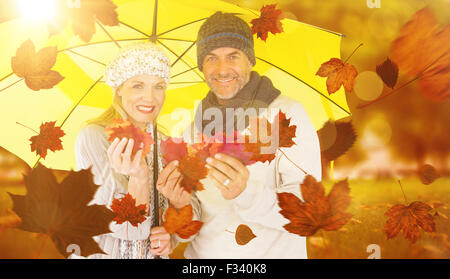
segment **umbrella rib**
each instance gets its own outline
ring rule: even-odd
[[[0,83],[1,82],[7,78],[13,75],[15,73],[13,72],[10,73],[4,77],[0,79]]]
[[[190,25],[203,20],[205,20],[208,18],[204,18],[200,19],[184,24],[171,29],[161,33],[157,35],[158,38],[163,35],[176,30],[183,27]]]
[[[9,85],[4,88],[0,89],[0,93],[1,92],[13,86],[23,80],[25,79],[23,78],[20,79]]]
[[[118,43],[106,29],[98,20],[96,22],[100,27],[107,35],[116,45],[118,48],[122,48],[121,47]]]
[[[191,68],[180,73],[176,74],[170,77],[173,78],[183,74],[196,69],[199,67],[193,67],[195,68]]]
[[[173,62],[171,66],[172,68],[181,58],[182,60],[182,58],[195,44],[195,42],[193,42],[176,60],[176,61]]]
[[[84,58],[96,63],[97,63],[103,66],[106,66],[106,64],[94,59],[84,55],[76,52],[72,50],[68,49],[70,50],[67,50],[67,51],[77,55]]]
[[[98,42],[95,42],[78,45],[74,46],[59,50],[58,52],[66,51],[69,50],[77,48],[82,47],[93,45],[108,43],[112,43],[112,41],[102,41]],[[128,41],[145,40],[149,39],[147,38],[133,38],[131,39],[118,39],[115,41],[123,41],[121,42]]]
[[[157,38],[160,40],[170,40],[184,42],[196,42],[196,41],[184,39],[167,38]]]
[[[136,28],[121,21],[119,21],[119,23],[131,29],[144,35],[149,38],[152,36],[150,35],[149,35],[146,33]]]
[[[190,84],[199,83],[203,83],[203,81],[193,81],[191,82],[170,82],[170,84]]]
[[[92,84],[85,94],[84,94],[72,108],[71,110],[65,118],[59,127],[61,128],[65,123],[70,116],[82,101],[95,86],[95,85],[99,83],[99,81],[103,78],[103,74],[99,79],[96,80],[94,84]],[[41,156],[40,155],[33,167],[33,169],[36,167],[39,162],[41,158]]]
[[[272,63],[268,61],[258,57],[255,57],[258,59],[280,70],[291,76],[299,81],[303,83],[309,87],[335,105],[345,112],[350,116],[352,116],[352,114],[328,97],[312,86],[296,76],[291,73]]]
[[[176,53],[160,41],[158,40],[159,43],[171,52],[176,56],[179,57]],[[181,58],[180,60],[190,68],[193,69],[190,65]],[[204,81],[206,80],[199,74],[195,71],[193,72],[198,76]]]

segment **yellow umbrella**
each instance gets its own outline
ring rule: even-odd
[[[195,0],[114,0],[119,22],[117,26],[106,26],[97,19],[95,35],[87,42],[74,34],[70,24],[59,34],[50,36],[47,30],[48,18],[34,19],[22,17],[0,23],[0,36],[2,43],[0,54],[0,126],[1,132],[0,145],[21,158],[32,167],[39,161],[50,168],[68,170],[75,168],[74,145],[77,134],[84,121],[96,117],[111,104],[113,91],[103,81],[104,67],[114,56],[120,48],[137,41],[154,41],[165,49],[172,63],[172,75],[164,107],[157,123],[173,136],[177,136],[193,118],[194,108],[208,91],[201,72],[196,67],[196,53],[195,42],[198,30],[203,21],[217,11],[235,13],[248,22],[259,16],[259,12],[242,8],[232,4],[216,0],[205,1]],[[293,20],[283,19],[284,32],[268,38],[266,42],[255,38],[255,50],[257,58],[256,71],[271,78],[277,88],[287,95],[302,102],[317,130],[329,119],[339,119],[350,115],[343,88],[329,97],[326,91],[325,79],[314,75],[321,64],[331,58],[340,56],[340,41],[343,35]],[[56,63],[52,69],[60,73],[65,78],[53,88],[36,91],[29,89],[23,79],[12,73],[11,60],[20,46],[30,38],[37,50],[49,46],[56,46],[58,51]],[[29,138],[36,133],[17,124],[18,122],[37,131],[42,122],[57,121],[55,126],[61,126],[66,134],[62,139],[64,150],[49,153],[45,159],[40,159],[35,152],[31,152]],[[67,5],[83,5],[86,1],[68,0]],[[34,11],[35,16],[40,17],[39,11]],[[39,1],[51,5],[52,1]]]

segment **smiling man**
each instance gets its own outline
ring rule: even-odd
[[[193,193],[190,200],[167,195],[171,203],[180,207],[189,203],[193,206],[195,218],[204,222],[200,232],[189,239],[190,243],[185,252],[185,258],[307,258],[306,238],[288,232],[282,227],[290,222],[280,214],[276,192],[289,192],[301,197],[299,186],[306,175],[297,166],[321,181],[321,164],[320,147],[316,131],[301,104],[283,95],[273,85],[270,79],[251,70],[256,63],[254,49],[253,35],[247,23],[235,15],[217,12],[204,22],[199,31],[197,43],[198,67],[203,72],[210,91],[197,108],[194,123],[185,131],[185,141],[193,142],[198,134],[212,135],[219,132],[231,133],[240,127],[247,128],[249,121],[247,116],[253,113],[236,113],[240,110],[256,112],[258,116],[281,110],[291,119],[291,125],[296,125],[295,145],[289,148],[281,148],[283,152],[278,151],[271,162],[259,162],[246,166],[236,158],[223,154],[207,159],[208,176],[202,181],[205,190]],[[161,181],[168,181],[164,187],[166,193],[173,189],[180,174],[176,169],[176,164],[170,163],[160,175]],[[248,226],[256,237],[244,245],[238,244],[235,237],[236,229],[242,224]]]

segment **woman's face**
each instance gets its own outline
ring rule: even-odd
[[[130,119],[134,124],[142,128],[146,127],[147,123],[152,122],[155,120],[162,108],[165,98],[165,93],[167,86],[163,78],[152,75],[143,74],[133,77],[124,82],[118,90],[117,93],[122,99],[122,106]]]

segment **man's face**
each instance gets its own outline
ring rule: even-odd
[[[233,98],[244,86],[249,81],[252,65],[245,54],[241,51],[237,49],[229,47],[223,47],[221,48],[217,48],[206,55],[203,61],[203,72],[209,87],[218,98],[224,100]]]

